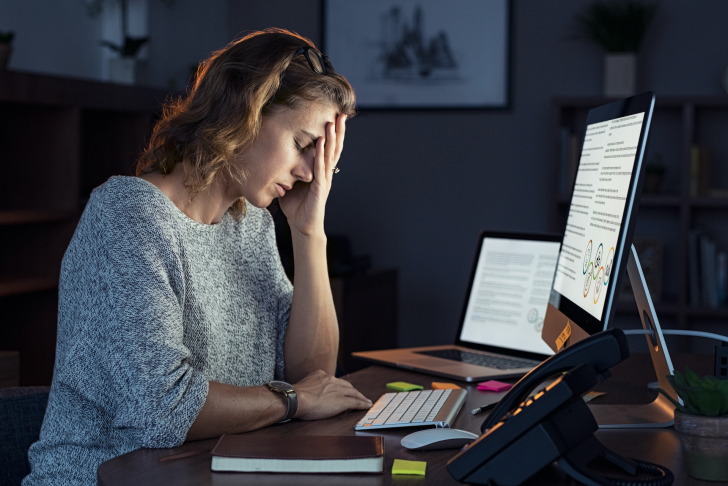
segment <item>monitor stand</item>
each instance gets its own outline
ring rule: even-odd
[[[665,377],[673,373],[673,367],[660,325],[643,274],[636,250],[632,244],[627,267],[628,274],[634,293],[643,328],[651,333],[646,335],[647,343],[660,388],[666,391],[678,402],[678,397]],[[651,403],[639,405],[608,405],[588,404],[600,428],[648,428],[668,427],[674,424],[674,405],[662,394],[658,393],[657,398]]]

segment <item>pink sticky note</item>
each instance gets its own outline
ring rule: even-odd
[[[478,384],[477,389],[480,391],[485,391],[500,392],[508,390],[513,386],[510,384],[501,382],[494,380],[488,380],[490,381],[483,382]]]

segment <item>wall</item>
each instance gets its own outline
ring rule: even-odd
[[[86,15],[83,2],[79,0],[25,0],[0,2],[0,31],[15,30],[14,50],[8,69],[64,76],[102,80],[107,78],[106,60],[115,54],[99,44],[100,39],[120,42],[119,9],[116,0],[106,0],[103,15],[93,19]],[[140,53],[140,58],[149,60],[149,84],[158,87],[181,88],[185,86],[190,73],[190,68],[215,50],[224,47],[229,41],[227,29],[227,0],[207,0],[203,2],[192,0],[131,0],[129,29],[132,36],[149,35],[152,41]]]
[[[346,146],[327,207],[327,233],[351,236],[355,252],[371,254],[376,267],[397,267],[400,272],[400,346],[442,343],[454,339],[479,229],[549,231],[550,175],[549,105],[553,96],[596,95],[601,94],[602,52],[590,43],[572,40],[575,16],[586,3],[569,0],[513,0],[512,109],[505,111],[362,112],[347,124]],[[640,89],[652,89],[659,95],[721,95],[719,77],[728,62],[728,52],[717,49],[728,44],[728,31],[721,25],[728,16],[728,1],[705,0],[698,3],[679,0],[664,0],[647,36],[640,58]],[[245,30],[275,26],[294,30],[320,43],[320,1],[314,0],[263,2],[229,0],[228,32],[231,38]]]

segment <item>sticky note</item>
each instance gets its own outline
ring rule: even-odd
[[[423,386],[409,383],[405,382],[394,382],[386,384],[386,388],[397,391],[406,391],[419,390],[423,390],[424,388]]]
[[[431,388],[434,390],[441,389],[460,389],[461,387],[452,383],[436,382],[432,382]]]
[[[572,332],[571,326],[569,321],[567,321],[567,325],[561,333],[556,340],[557,351],[560,351],[570,336]]]
[[[425,476],[426,462],[422,461],[412,461],[397,459],[395,459],[393,464],[392,471],[392,475],[414,475]]]
[[[508,390],[513,386],[510,384],[501,382],[494,380],[490,380],[488,381],[479,383],[477,387],[478,391],[485,391],[500,392]]]

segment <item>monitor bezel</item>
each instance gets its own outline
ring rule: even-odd
[[[518,350],[511,348],[489,345],[465,341],[460,339],[464,325],[469,300],[477,270],[477,266],[484,241],[488,238],[533,241],[542,241],[559,243],[559,252],[561,243],[563,239],[563,235],[552,233],[533,233],[489,231],[483,230],[480,233],[471,270],[460,319],[455,341],[456,345],[482,351],[497,353],[502,353],[506,351],[511,355],[523,358],[541,361],[552,355],[546,354],[536,353]]]
[[[597,107],[588,112],[585,129],[590,125],[641,113],[645,114],[639,137],[637,153],[628,190],[629,197],[625,204],[615,250],[613,276],[608,285],[604,296],[605,302],[600,318],[595,317],[553,287],[560,297],[558,310],[590,335],[605,330],[614,317],[615,309],[615,299],[622,284],[626,270],[628,257],[636,225],[646,165],[644,161],[647,139],[654,109],[655,97],[653,92],[646,92],[638,95]],[[575,189],[574,183],[567,215],[570,211]],[[584,143],[582,138],[582,149],[580,153],[580,166]]]

